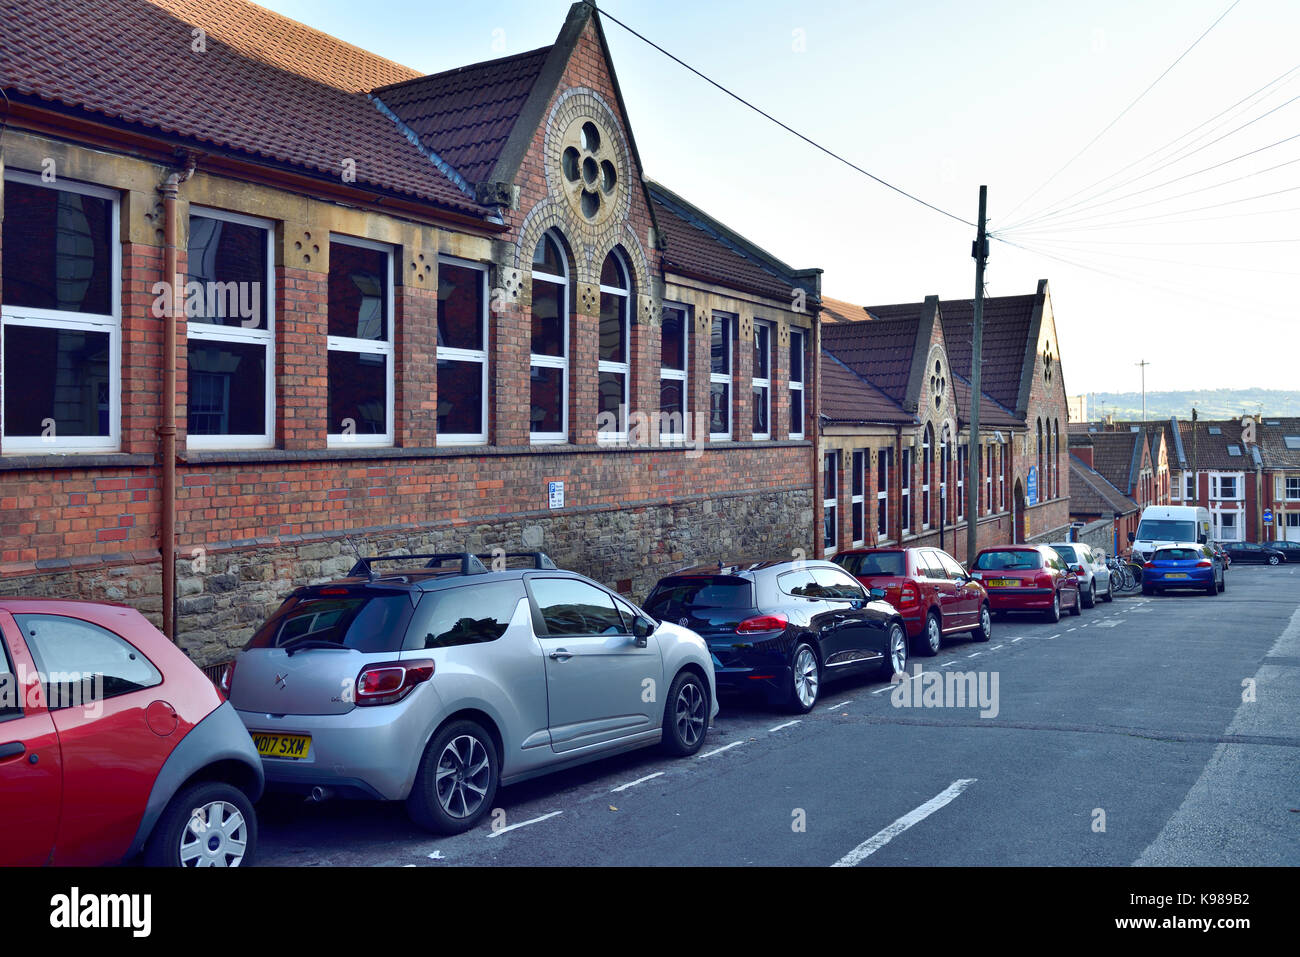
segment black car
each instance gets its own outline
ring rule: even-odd
[[[1278,565],[1287,562],[1287,555],[1278,548],[1254,543],[1240,542],[1229,542],[1222,545],[1233,563],[1248,563]]]
[[[908,653],[902,616],[874,592],[870,592],[837,564],[819,560],[706,565],[680,570],[659,581],[643,605],[646,613],[693,630],[705,639],[713,656],[718,694],[758,693],[797,714],[813,709],[823,680],[878,671],[888,676],[905,671]]]
[[[1276,540],[1268,543],[1268,547],[1282,552],[1287,561],[1300,562],[1300,542]]]

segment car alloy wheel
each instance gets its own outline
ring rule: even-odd
[[[919,650],[926,656],[934,656],[939,652],[942,642],[942,631],[939,619],[936,614],[932,613],[927,616],[924,640]]]
[[[1051,609],[1048,613],[1048,620],[1054,623],[1059,622],[1061,615],[1061,608],[1059,592],[1055,592],[1053,598],[1053,603]]]
[[[439,757],[435,781],[437,797],[444,811],[452,818],[463,819],[471,817],[478,811],[486,797],[491,779],[490,759],[482,742],[472,735],[462,734],[449,741]]]
[[[1280,558],[1276,555],[1270,555],[1268,561],[1270,565],[1276,566],[1280,564]]]
[[[990,640],[991,636],[991,618],[988,606],[982,605],[980,615],[980,622],[979,627],[972,632],[974,639],[979,642],[986,642]]]
[[[676,698],[674,716],[679,738],[686,747],[691,748],[695,747],[703,736],[706,722],[706,711],[705,696],[696,682],[685,682],[682,686]]]
[[[215,800],[194,809],[180,836],[179,855],[181,866],[194,867],[237,867],[244,860],[248,838],[248,825],[240,810],[234,805],[223,800]]]
[[[810,646],[802,644],[796,652],[793,669],[793,688],[796,701],[801,710],[806,711],[811,710],[817,699],[819,691],[819,667],[816,655]]]
[[[890,676],[905,673],[908,657],[906,636],[901,624],[894,623],[890,625],[889,640],[889,652],[886,664],[886,674]]]

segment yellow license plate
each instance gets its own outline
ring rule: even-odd
[[[1020,585],[1020,581],[1016,579],[989,579],[987,582],[988,585],[998,587],[1012,587]]]
[[[309,755],[311,738],[307,735],[287,735],[253,732],[251,736],[260,755],[264,757],[297,760],[305,759]]]
[[[1171,573],[1165,573],[1165,577],[1168,578],[1180,579],[1189,577],[1184,573],[1169,572]]]

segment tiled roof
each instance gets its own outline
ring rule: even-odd
[[[1195,430],[1195,461],[1197,470],[1252,471],[1256,465],[1255,454],[1259,455],[1259,463],[1265,469],[1300,469],[1300,448],[1287,449],[1286,436],[1296,437],[1295,444],[1300,445],[1300,417],[1266,417],[1256,425],[1256,446],[1246,446],[1241,439],[1242,428],[1240,419],[1216,420],[1198,419]],[[1190,469],[1193,458],[1193,422],[1180,419],[1178,423],[1183,447]],[[1234,456],[1228,454],[1228,446],[1236,446],[1242,454]],[[1217,428],[1220,434],[1211,434],[1211,428]]]
[[[867,322],[824,323],[821,330],[823,347],[859,375],[866,379],[901,406],[907,399],[907,388],[912,366],[922,305],[918,303],[912,306],[913,314],[909,317],[882,318]],[[876,310],[872,307],[871,314],[876,315]]]
[[[368,84],[408,79],[410,71],[241,0],[157,0],[65,0],[53,8],[42,0],[5,0],[0,38],[0,81],[15,101],[30,97],[72,112],[85,111],[152,133],[170,134],[199,147],[225,150],[339,182],[347,160],[355,162],[356,183],[478,216],[487,214],[430,161],[362,91]],[[206,32],[204,52],[191,49],[195,26]]]
[[[980,431],[990,428],[1013,428],[1023,426],[1022,421],[1011,411],[1000,405],[985,392],[981,392],[982,398],[980,409]],[[954,387],[957,402],[959,425],[969,424],[971,383],[960,375],[954,374]]]
[[[821,410],[823,418],[830,422],[849,423],[913,423],[914,417],[828,352],[822,351],[822,366]]]
[[[845,301],[832,298],[822,295],[822,303],[821,316],[824,321],[837,322],[851,322],[866,321],[875,318],[868,311],[866,307],[854,305]]]
[[[795,283],[794,270],[783,269],[779,261],[758,249],[680,197],[656,183],[648,182],[648,187],[658,225],[667,243],[662,258],[665,271],[776,299],[789,304]]]
[[[990,297],[984,299],[981,389],[1009,409],[1018,410],[1022,377],[1027,353],[1032,357],[1034,350],[1027,347],[1034,310],[1039,298],[1036,294]],[[971,374],[973,300],[950,300],[940,302],[945,341],[951,367],[956,374],[969,379]]]
[[[1257,428],[1257,437],[1265,468],[1300,469],[1300,418],[1295,417],[1277,418],[1266,418]],[[1286,443],[1287,436],[1292,439],[1292,447],[1288,447]],[[1278,425],[1269,425],[1274,421]]]
[[[1070,515],[1112,517],[1115,513],[1128,514],[1137,511],[1139,507],[1136,502],[1107,480],[1101,473],[1089,467],[1076,456],[1070,455]]]
[[[551,48],[544,48],[406,81],[374,91],[374,94],[420,137],[421,143],[451,165],[469,183],[485,182],[497,162]]]
[[[1094,450],[1093,460],[1094,468],[1112,484],[1126,493],[1133,489],[1135,476],[1133,468],[1135,455],[1140,457],[1141,447],[1138,442],[1142,433],[1122,432],[1096,432],[1090,436]]]

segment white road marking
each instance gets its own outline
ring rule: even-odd
[[[728,750],[735,747],[739,746],[745,742],[738,741],[727,745],[722,746],[711,751],[698,756],[699,759],[703,759]]]
[[[1067,629],[1067,633],[1069,632],[1073,632],[1077,629],[1075,627],[1071,627]]]
[[[990,651],[994,651],[999,649],[1004,646],[1002,644],[998,644],[998,645],[991,646],[988,650]]]
[[[973,653],[966,656],[967,658],[971,658],[978,657],[982,655],[982,653],[976,652],[977,653]]]
[[[950,660],[944,662],[940,667],[947,667],[952,665],[957,662]]]
[[[771,733],[787,728],[799,723],[801,722],[797,719],[779,725],[769,729],[769,733]]]
[[[556,811],[528,820],[494,830],[487,834],[488,838],[492,838],[516,829],[540,822],[563,813],[562,811]]]
[[[650,774],[634,780],[625,784],[612,788],[611,793],[621,792],[635,786],[657,777],[662,776],[665,772],[660,771]]]
[[[1024,639],[1023,635],[1022,637],[1017,637],[1010,640],[1014,643],[1024,640]]]
[[[933,798],[904,815],[859,845],[835,863],[832,867],[848,867],[855,866],[888,843],[895,837],[948,804],[978,779],[959,779]]]
[[[1051,640],[1060,637],[1061,635],[1062,634],[1058,633],[1047,637],[1047,640]]]
[[[837,710],[846,706],[852,703],[852,699],[850,699],[832,707],[831,710]]]
[[[890,691],[891,687],[887,686],[882,688],[872,692],[870,692],[874,695],[876,695]]]

